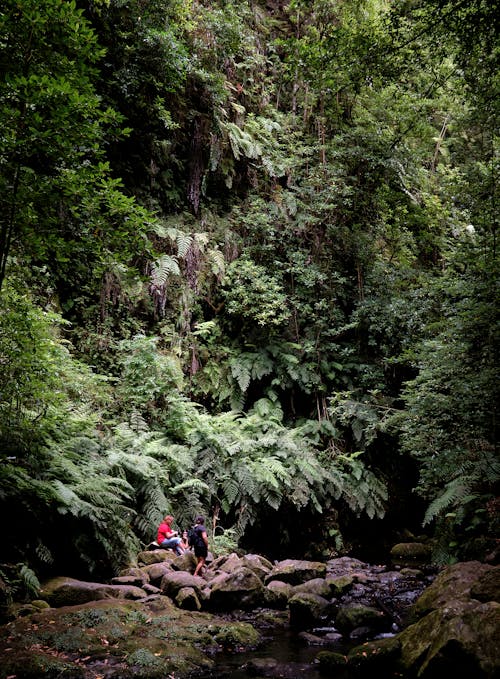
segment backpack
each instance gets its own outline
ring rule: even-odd
[[[194,547],[200,545],[201,541],[201,536],[198,530],[197,531],[197,526],[194,526],[188,530],[188,543],[190,547]]]

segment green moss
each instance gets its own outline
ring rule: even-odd
[[[21,679],[34,679],[56,677],[60,679],[80,679],[105,662],[110,679],[163,679],[173,673],[179,679],[210,668],[214,664],[208,655],[217,648],[237,650],[255,645],[258,640],[258,634],[249,623],[230,623],[208,613],[187,612],[172,608],[169,603],[149,607],[143,603],[108,600],[67,609],[47,609],[27,618],[18,618],[7,627],[0,628],[0,657],[8,656],[7,673],[2,666],[1,679],[14,675]],[[81,658],[88,658],[83,664]]]

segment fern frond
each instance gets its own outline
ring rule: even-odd
[[[176,258],[164,253],[159,259],[155,261],[151,268],[150,276],[152,285],[156,287],[161,287],[165,285],[170,275],[180,275],[180,269]]]
[[[177,257],[183,259],[185,258],[194,240],[192,236],[188,234],[178,231],[176,237],[177,253]]]
[[[25,587],[29,594],[33,597],[37,597],[39,592],[41,588],[41,585],[34,571],[25,564],[22,564],[20,571],[20,577]]]
[[[230,365],[231,373],[233,377],[237,382],[242,392],[245,393],[249,387],[251,376],[251,370],[249,365],[245,362],[240,360],[240,358],[235,358],[230,361]]]

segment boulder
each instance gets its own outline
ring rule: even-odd
[[[472,587],[477,587],[479,592],[480,584],[487,573],[496,572],[498,577],[498,567],[485,564],[477,561],[457,563],[445,568],[425,590],[415,603],[412,612],[412,622],[432,611],[437,609],[455,599],[470,599]]]
[[[175,598],[175,602],[179,608],[184,610],[197,611],[201,610],[201,604],[199,599],[194,588],[192,587],[182,587],[178,592]]]
[[[500,657],[498,651],[498,641],[500,637],[500,604],[494,600],[498,594],[498,567],[476,561],[457,563],[444,569],[418,599],[413,607],[411,624],[398,635],[401,645],[401,661],[403,669],[421,677],[430,679],[436,675],[480,679],[500,676]]]
[[[265,601],[265,590],[262,581],[255,572],[245,567],[241,567],[230,573],[223,573],[211,581],[210,606],[214,610],[247,609],[263,605]]]
[[[449,676],[458,679],[487,679],[500,676],[500,658],[498,650],[500,635],[500,604],[493,602],[482,603],[475,600],[456,599],[448,602],[437,609],[432,611],[400,633],[398,637],[401,644],[401,660],[403,669],[423,679],[441,676]]]
[[[178,556],[176,555],[171,562],[173,570],[179,570],[183,571],[194,572],[197,564],[197,559],[192,551],[189,550]]]
[[[325,618],[329,605],[328,600],[319,595],[305,592],[299,592],[291,597],[288,603],[290,615],[290,625],[295,628],[301,629],[305,629],[315,624],[320,622]]]
[[[213,561],[211,563],[208,567],[208,571],[216,571],[228,573],[232,573],[243,565],[242,560],[235,552],[230,554],[219,557]]]
[[[482,602],[493,601],[500,603],[500,566],[495,566],[488,569],[484,569],[479,576],[476,582],[471,586],[470,593],[471,597]]]
[[[176,559],[176,555],[172,550],[159,549],[152,551],[144,550],[137,555],[137,559],[139,564],[148,565],[155,563],[166,562],[172,562]]]
[[[194,576],[189,573],[180,571],[172,571],[166,573],[161,580],[160,588],[164,594],[173,598],[176,597],[180,589],[187,587],[193,588],[199,597],[206,584],[202,577]]]
[[[393,676],[394,669],[399,659],[401,642],[395,637],[389,637],[366,642],[349,650],[347,657],[348,665],[358,671],[362,671],[364,676],[368,676],[372,673],[384,676]]]
[[[289,559],[276,563],[271,571],[265,578],[265,585],[274,580],[280,580],[293,585],[297,585],[316,578],[324,578],[326,574],[326,564],[321,562],[301,560]]]
[[[144,568],[135,567],[131,567],[121,571],[118,577],[126,577],[135,578],[136,582],[129,584],[137,584],[137,586],[141,586],[150,580],[149,576],[147,572]]]
[[[314,578],[298,585],[294,586],[293,590],[293,594],[304,592],[316,594],[324,598],[330,598],[331,590],[329,584],[322,578]]]
[[[347,666],[347,657],[340,653],[326,650],[318,653],[316,660],[319,666],[319,671],[321,675],[325,675],[329,677],[335,676],[339,670],[345,670]]]
[[[393,563],[409,566],[416,564],[420,565],[429,563],[431,558],[432,550],[429,544],[418,542],[408,542],[404,543],[399,543],[393,546],[390,552]]]
[[[289,584],[276,580],[272,580],[265,588],[265,604],[273,608],[284,609],[288,606],[288,601],[293,594],[293,587]]]
[[[332,577],[328,576],[324,579],[329,588],[330,592],[330,596],[338,597],[342,595],[351,589],[353,585],[354,580],[352,575],[345,575],[341,576]]]
[[[41,588],[40,593],[47,602],[53,607],[58,607],[72,605],[82,604],[87,602],[113,598],[137,600],[145,597],[146,593],[143,589],[132,585],[111,585],[91,582],[87,582],[65,577],[58,577],[45,582]]]
[[[381,631],[390,627],[390,622],[382,611],[370,606],[362,605],[353,604],[341,607],[338,612],[335,621],[335,627],[346,637],[350,636],[356,628],[367,628],[372,631]]]
[[[266,575],[272,570],[273,566],[271,562],[264,557],[254,554],[246,554],[241,559],[241,565],[250,569],[253,571],[263,580]]]
[[[156,586],[159,586],[163,577],[165,574],[173,572],[173,569],[170,562],[164,562],[152,564],[148,566],[144,566],[141,570],[145,572],[149,579],[150,583]]]

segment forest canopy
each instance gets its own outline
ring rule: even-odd
[[[168,512],[186,527],[198,512],[206,514],[219,545],[258,546],[272,555],[302,555],[293,531],[315,529],[307,554],[320,557],[362,549],[376,525],[379,541],[389,541],[404,531],[428,532],[438,563],[482,555],[495,548],[499,514],[496,432],[498,316],[497,200],[498,150],[498,10],[496,2],[337,0],[94,0],[5,0],[0,11],[0,204],[0,503],[5,525],[0,573],[12,589],[36,588],[39,576],[65,568],[81,575],[114,572],[152,538],[159,519]]]

